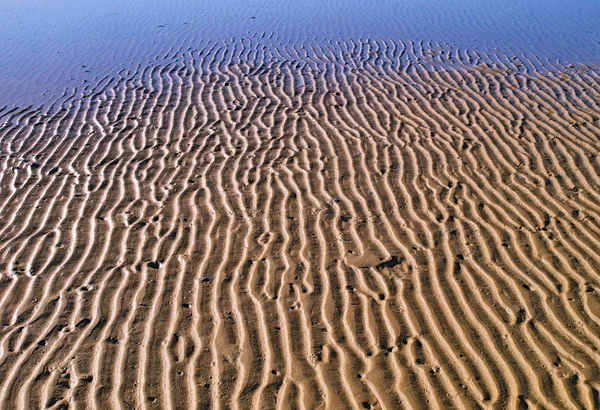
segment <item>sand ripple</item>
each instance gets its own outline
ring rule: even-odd
[[[600,79],[597,67],[565,67],[517,56],[472,53],[426,44],[379,41],[345,41],[302,47],[268,47],[244,40],[204,44],[200,49],[173,50],[167,62],[145,66],[67,93],[45,108],[1,109],[0,119],[0,408],[205,408],[482,408],[598,408],[600,401],[600,269]]]

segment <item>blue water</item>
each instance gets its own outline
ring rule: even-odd
[[[532,53],[540,57],[579,63],[598,63],[600,54],[600,0],[559,1],[523,0],[454,1],[382,0],[375,1],[337,0],[276,1],[272,0],[136,1],[128,0],[0,0],[0,105],[38,104],[66,87],[73,86],[139,63],[143,64],[171,47],[191,46],[201,39],[226,39],[274,33],[274,41],[300,42],[308,39],[373,38],[432,41],[472,50]]]

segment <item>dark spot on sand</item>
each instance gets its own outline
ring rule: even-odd
[[[396,256],[392,256],[391,258],[378,264],[376,267],[377,270],[382,270],[386,268],[393,268],[402,262],[402,259],[401,259]]]
[[[91,321],[89,319],[85,318],[81,320],[76,324],[76,327],[84,327],[91,323]]]
[[[526,319],[526,312],[524,309],[520,309],[518,313],[517,314],[517,324],[523,323]]]

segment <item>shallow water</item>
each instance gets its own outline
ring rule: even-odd
[[[557,59],[570,62],[596,63],[600,48],[600,3],[592,0],[560,1],[458,1],[442,0],[428,1],[320,1],[316,0],[283,2],[270,0],[236,1],[213,0],[198,2],[179,0],[165,2],[153,0],[137,1],[110,0],[85,2],[70,0],[57,2],[45,0],[18,1],[2,0],[0,4],[0,47],[3,57],[0,67],[1,88],[0,105],[41,104],[65,88],[96,80],[121,68],[146,63],[162,52],[183,46],[194,48],[198,41],[208,39],[229,39],[236,37],[270,36],[278,42],[299,43],[306,40],[335,39],[385,39],[408,41],[427,41],[475,51],[497,50],[510,53],[530,53],[542,58]]]

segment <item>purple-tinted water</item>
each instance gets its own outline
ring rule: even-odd
[[[454,1],[382,0],[311,0],[303,1],[245,0],[166,1],[148,0],[133,1],[117,0],[0,0],[0,105],[41,104],[65,87],[71,87],[113,73],[120,68],[148,62],[173,47],[192,47],[202,39],[230,39],[234,37],[271,36],[274,42],[298,42],[340,38],[365,39],[420,40],[437,42],[460,48],[534,54],[541,58],[559,59],[576,63],[597,63],[600,55],[600,2],[596,0],[550,1],[500,0],[479,1],[469,0]]]

